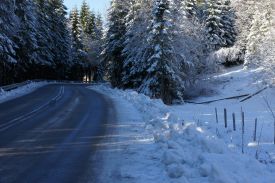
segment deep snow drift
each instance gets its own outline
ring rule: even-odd
[[[152,100],[145,96],[129,90],[123,91],[116,89],[111,89],[107,84],[89,87],[108,96],[113,99],[118,113],[118,120],[113,127],[115,129],[111,149],[104,152],[106,160],[98,182],[123,182],[148,183],[152,182],[169,183],[181,183],[190,182],[199,183],[203,182],[220,183],[234,183],[238,182],[263,183],[275,182],[275,164],[275,145],[273,145],[273,119],[266,106],[265,98],[269,101],[273,101],[274,89],[270,88],[241,104],[238,99],[222,101],[204,105],[188,104],[172,106],[166,106],[159,100]],[[219,98],[228,97],[240,94],[253,93],[264,86],[259,82],[255,82],[255,78],[262,70],[247,70],[237,67],[222,74],[211,76],[204,81],[215,88],[216,94],[209,97],[200,97],[197,101],[206,101]],[[241,107],[245,113],[244,155],[242,153],[241,143],[240,115]],[[254,118],[258,118],[258,125],[257,142],[252,142]],[[224,107],[228,112],[228,128],[224,129],[223,114]],[[236,119],[237,131],[232,131],[232,120],[231,113],[236,112]],[[215,108],[218,109],[219,124],[216,124]],[[254,157],[257,149],[259,156],[259,161]],[[269,103],[275,110],[275,104]],[[260,136],[261,127],[263,130]],[[257,145],[259,139],[260,146]]]

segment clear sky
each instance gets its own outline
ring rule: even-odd
[[[106,16],[106,12],[109,6],[111,0],[86,0],[86,1],[89,5],[91,8],[91,9],[95,11],[95,13],[101,13],[104,17]],[[68,10],[70,10],[76,6],[77,6],[79,9],[81,5],[83,1],[84,0],[64,0],[64,4],[67,6]]]

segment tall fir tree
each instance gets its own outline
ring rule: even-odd
[[[18,77],[22,80],[29,79],[31,79],[34,75],[35,77],[35,66],[38,59],[37,48],[38,50],[37,33],[37,20],[36,7],[33,1],[31,0],[16,0],[16,8],[15,12],[20,22],[18,31],[18,35],[16,37],[15,41],[17,45],[16,51],[18,63],[16,68],[19,75]]]
[[[85,50],[83,31],[81,23],[80,14],[77,8],[74,8],[70,13],[70,23],[72,38],[72,50],[74,57],[74,61],[73,59],[74,64],[73,68],[76,73],[73,74],[73,77],[77,79],[80,79],[85,71],[89,66],[88,60],[87,57],[87,53]]]
[[[66,17],[67,13],[66,10],[67,10],[64,4],[63,0],[49,0],[50,10],[50,17],[51,25],[50,29],[52,33],[54,49],[52,51],[54,54],[54,59],[57,71],[56,75],[61,79],[66,79],[66,66],[69,66],[71,61],[70,60],[70,36],[69,32],[68,27],[67,28],[68,22]]]
[[[129,13],[126,18],[126,24],[127,28],[126,30],[124,46],[123,53],[125,60],[123,64],[123,72],[122,83],[124,88],[131,88],[136,89],[143,83],[141,83],[146,76],[147,61],[143,54],[146,50],[147,41],[148,27],[150,27],[152,2],[149,0],[137,0],[132,3]]]
[[[109,23],[106,37],[105,41],[105,45],[103,53],[104,61],[108,66],[108,73],[112,86],[117,87],[121,87],[122,81],[122,77],[124,57],[122,55],[122,51],[124,48],[124,36],[126,32],[126,24],[125,17],[127,16],[128,12],[129,3],[128,1],[120,0],[112,0],[111,3],[111,7],[109,10]]]
[[[103,36],[104,29],[103,27],[103,23],[102,16],[103,15],[99,14],[95,17],[95,36],[97,40],[102,40]]]
[[[235,15],[230,6],[230,1],[228,0],[224,1],[220,0],[208,0],[207,3],[207,7],[206,11],[207,15],[206,24],[206,31],[207,37],[209,41],[209,45],[215,50],[217,50],[222,47],[228,47],[233,46],[236,40],[235,16]]]
[[[84,0],[81,6],[80,15],[80,19],[83,31],[83,32],[88,34],[89,30],[91,14],[90,8],[87,2],[85,1],[87,0]]]
[[[197,1],[195,0],[184,0],[183,2],[182,0],[182,5],[183,9],[185,12],[186,17],[189,18],[196,18],[198,12],[196,11],[198,11],[197,8]]]
[[[73,44],[73,46],[77,49],[83,49],[83,42],[82,44],[83,38],[83,32],[82,28],[81,23],[79,12],[77,8],[74,8],[70,13],[70,24],[72,32]]]
[[[35,0],[36,5],[37,23],[37,35],[38,48],[37,52],[38,54],[38,58],[36,62],[37,66],[37,67],[41,68],[41,72],[40,70],[41,75],[51,75],[51,71],[50,70],[55,67],[54,59],[54,55],[52,51],[54,48],[52,33],[50,29],[51,25],[49,14],[50,9],[49,6],[49,1],[47,0]]]
[[[150,30],[148,41],[149,41],[149,46],[147,52],[148,63],[147,76],[140,87],[140,91],[154,98],[160,98],[167,104],[171,104],[175,100],[183,100],[184,93],[185,89],[184,82],[184,74],[180,72],[182,65],[178,60],[172,44],[173,21],[171,20],[170,7],[170,0],[154,0],[152,15],[152,24]]]
[[[0,35],[0,85],[5,84],[10,81],[11,77],[6,77],[8,76],[10,72],[12,67],[17,63],[16,56],[15,58],[16,54],[15,48],[17,47],[13,40],[13,38],[17,33],[18,21],[16,17],[14,12],[15,10],[15,1],[13,0],[1,0],[0,3],[0,28],[1,26]]]
[[[223,27],[222,27],[224,31],[222,35],[223,45],[223,47],[229,47],[233,46],[236,41],[237,36],[236,19],[235,10],[232,8],[230,0],[224,0],[222,8],[221,22],[222,22]]]

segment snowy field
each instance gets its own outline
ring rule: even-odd
[[[275,90],[270,88],[246,101],[241,103],[239,99],[226,100],[202,105],[190,104],[171,106],[166,106],[159,100],[152,100],[145,96],[129,90],[125,91],[113,89],[106,85],[91,86],[91,88],[109,96],[113,99],[118,115],[118,122],[109,128],[115,129],[112,138],[112,143],[109,150],[104,152],[106,158],[104,168],[99,177],[99,182],[148,183],[152,182],[167,183],[183,183],[187,182],[196,183],[206,182],[217,183],[268,183],[275,182],[275,146],[273,140],[274,131],[272,114],[268,108],[267,102],[275,110],[274,98]],[[257,76],[261,74],[261,70],[245,70],[240,67],[236,67],[223,73],[206,78],[204,82],[215,90],[215,95],[197,98],[195,102],[201,102],[238,95],[254,93],[263,87],[262,82],[257,81]],[[245,115],[244,141],[244,154],[242,150],[241,108]],[[254,124],[255,118],[258,118],[257,135],[257,141],[253,142]],[[228,128],[224,128],[224,108],[227,108]],[[233,131],[232,118],[232,113],[236,114],[236,131]],[[217,107],[219,124],[216,123],[215,109]],[[258,151],[258,160],[254,157]]]
[[[11,100],[30,93],[39,88],[48,84],[48,82],[33,82],[26,85],[10,91],[7,91],[7,92],[1,89],[1,86],[0,89],[0,103],[7,102],[5,101]]]

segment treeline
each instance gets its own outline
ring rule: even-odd
[[[98,51],[94,51],[94,47],[97,47],[102,36],[102,21],[100,16],[94,17],[87,4],[83,2],[83,10],[81,19],[75,16],[72,12],[69,20],[67,16],[67,10],[63,3],[63,0],[1,0],[0,5],[0,85],[23,81],[29,79],[46,79],[69,80],[82,80],[84,76],[91,75],[91,69],[94,64],[94,57],[98,57]],[[74,24],[76,19],[80,19],[76,26]],[[84,15],[84,11],[87,14],[88,18]],[[89,28],[85,26],[89,24]]]
[[[183,101],[186,95],[186,91],[196,80],[198,76],[214,69],[215,65],[207,59],[212,53],[222,48],[227,48],[233,46],[236,41],[237,33],[235,25],[236,16],[235,12],[232,8],[229,0],[155,0],[113,0],[108,15],[109,24],[105,39],[105,44],[102,56],[107,69],[106,75],[109,79],[114,87],[134,89],[153,98],[160,98],[167,104],[177,101]]]

